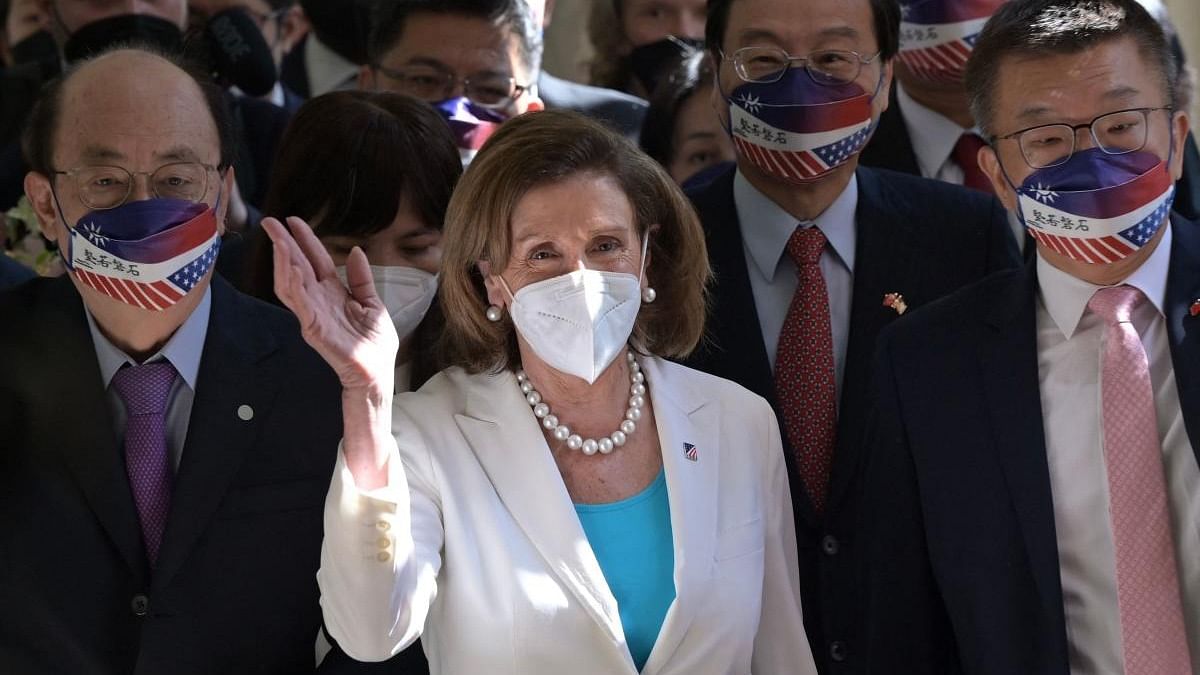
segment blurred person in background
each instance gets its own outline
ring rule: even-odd
[[[593,84],[628,92],[643,98],[650,98],[660,79],[675,68],[680,60],[703,46],[705,22],[705,0],[597,0],[592,5],[588,33],[596,52],[592,60],[591,77]]]
[[[354,88],[360,67],[367,62],[367,42],[371,24],[372,0],[299,0],[304,16],[311,29],[285,56],[281,65],[281,79],[288,88],[304,99],[321,95],[330,91]],[[388,4],[389,0],[381,0],[380,4]]]
[[[735,161],[733,146],[712,105],[713,69],[708,54],[699,51],[684,59],[659,85],[651,99],[650,107],[640,136],[640,145],[647,154],[664,166],[675,181],[682,185],[701,172],[722,163]]]
[[[402,93],[431,103],[449,124],[465,166],[503,121],[525,112],[544,108],[536,89],[542,50],[541,31],[530,6],[523,0],[396,0],[378,5],[368,44],[369,63],[361,68],[358,82],[361,89]]]

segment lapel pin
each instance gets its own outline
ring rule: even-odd
[[[1195,317],[1200,315],[1200,298],[1193,300],[1190,306],[1189,311],[1190,316]]]
[[[883,306],[892,308],[898,315],[903,315],[908,309],[906,302],[902,294],[893,292],[885,294],[883,300]]]
[[[254,411],[251,406],[245,404],[238,406],[237,413],[238,418],[244,421],[250,421],[254,415]]]
[[[684,455],[689,461],[696,462],[698,461],[698,450],[696,446],[690,443],[685,442],[683,445]]]

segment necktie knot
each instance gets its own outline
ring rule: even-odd
[[[1100,317],[1108,324],[1129,323],[1134,309],[1146,299],[1142,292],[1135,287],[1126,285],[1103,288],[1097,290],[1088,303],[1088,308]]]
[[[824,249],[827,240],[822,231],[816,226],[798,226],[790,237],[786,246],[786,251],[798,267],[818,264],[820,256]]]
[[[147,415],[162,415],[166,411],[169,393],[177,374],[176,369],[166,360],[134,366],[125,366],[118,370],[112,380],[112,386],[125,405],[128,416]]]

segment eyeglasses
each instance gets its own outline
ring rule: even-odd
[[[780,80],[792,65],[801,62],[811,78],[819,84],[832,86],[850,83],[857,79],[864,65],[872,63],[879,57],[881,52],[867,58],[854,51],[836,50],[820,50],[812,52],[806,56],[793,56],[781,49],[773,47],[751,47],[738,48],[731,57],[721,53],[722,60],[732,62],[736,75],[747,83],[771,83]]]
[[[431,66],[416,66],[400,68],[389,68],[376,64],[373,68],[398,83],[400,92],[427,101],[434,102],[449,99],[457,84],[461,83],[465,96],[473,102],[484,107],[494,109],[505,108],[528,89],[528,85],[519,85],[513,77],[485,74],[459,79],[451,73]]]
[[[125,203],[133,191],[135,176],[147,176],[149,180],[149,189],[157,197],[199,202],[207,195],[209,172],[218,171],[216,167],[196,162],[178,162],[163,165],[152,172],[132,172],[120,166],[86,166],[63,171],[54,171],[54,175],[65,175],[73,180],[79,200],[87,207],[94,210],[103,210],[115,208]]]
[[[1075,125],[1061,124],[1040,125],[992,138],[990,144],[1002,140],[1016,139],[1024,159],[1031,168],[1040,169],[1062,165],[1072,157],[1077,147],[1078,130],[1088,129],[1096,148],[1107,154],[1114,155],[1125,154],[1142,150],[1148,139],[1149,113],[1173,108],[1164,106],[1122,110],[1098,116],[1088,123]]]

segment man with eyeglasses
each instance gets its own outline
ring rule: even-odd
[[[322,509],[340,427],[339,387],[335,376],[304,343],[292,316],[239,293],[212,272],[234,180],[231,121],[219,88],[165,56],[137,49],[120,49],[86,60],[48,87],[32,112],[24,144],[31,168],[24,185],[42,231],[60,246],[68,275],[34,280],[0,293],[0,603],[0,669],[6,673],[300,673],[316,671],[315,643],[322,623],[316,575],[323,532]]]
[[[806,630],[822,673],[861,673],[856,568],[861,542],[856,530],[861,436],[869,405],[870,362],[877,332],[906,312],[1016,262],[1016,249],[1001,206],[994,198],[948,184],[857,166],[857,157],[887,104],[900,15],[895,0],[709,0],[706,43],[718,68],[713,104],[732,136],[738,164],[689,193],[707,229],[709,253],[716,279],[706,345],[688,364],[740,383],[773,402],[787,453],[796,521]]]
[[[444,116],[453,131],[465,166],[503,120],[543,106],[535,91],[543,44],[533,13],[524,0],[399,0],[378,6],[367,48],[371,62],[360,71],[359,84],[361,89],[394,91],[430,102]]]
[[[1200,672],[1200,226],[1171,212],[1189,116],[1173,107],[1178,75],[1163,30],[1136,0],[1011,0],[984,27],[966,71],[972,111],[988,142],[979,159],[997,194],[1036,240],[1036,257],[1022,268],[995,275],[897,324],[879,338],[876,414],[869,433],[863,532],[867,542],[867,667],[872,673],[1003,675],[1179,674]]]

